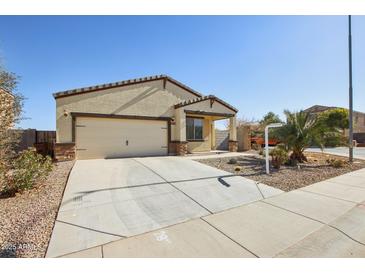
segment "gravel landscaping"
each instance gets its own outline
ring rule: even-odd
[[[330,155],[323,153],[306,152],[305,154],[308,158],[308,162],[300,164],[299,167],[295,167],[283,165],[279,170],[271,168],[270,175],[265,174],[265,160],[263,156],[258,155],[234,157],[238,162],[234,164],[229,164],[228,162],[232,157],[222,158],[199,159],[198,162],[239,175],[243,176],[261,183],[278,188],[284,191],[290,191],[299,188],[356,170],[363,168],[365,168],[365,161],[361,160],[356,160],[350,165],[347,161],[343,167],[334,167],[329,164],[327,160],[330,159],[338,159],[348,161],[346,157]]]
[[[42,182],[37,183],[35,188],[18,194],[14,197],[0,199],[0,257],[44,257],[52,231],[56,216],[69,173],[74,163],[70,161],[68,162],[62,162],[54,164],[54,168],[48,178]]]

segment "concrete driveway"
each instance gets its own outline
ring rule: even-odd
[[[78,251],[188,221],[256,201],[282,193],[280,190],[210,167],[187,158],[175,157],[150,157],[144,158],[86,160],[76,162],[70,175],[49,245],[46,257],[55,257]],[[242,250],[230,242],[225,245],[219,245],[220,241],[225,242],[226,238],[217,234],[216,246],[211,246],[211,250],[217,250],[217,256],[235,256],[235,250],[240,254]],[[202,231],[213,229],[200,219],[193,229]]]
[[[211,257],[336,257],[365,257],[365,169],[363,169],[307,186],[303,188],[273,196],[269,198],[236,207],[150,232],[112,242],[78,252],[69,254],[63,257]]]

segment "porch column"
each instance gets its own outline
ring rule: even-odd
[[[186,131],[186,115],[183,108],[177,108],[175,111],[175,130],[176,128],[175,134],[176,142],[175,140],[176,154],[182,156],[187,154],[187,150]]]
[[[230,117],[229,130],[229,151],[232,152],[237,152],[238,148],[237,135],[236,116],[232,116],[234,117]]]
[[[216,141],[215,126],[215,123],[213,119],[211,121],[210,119],[211,127],[211,149],[214,150],[216,149],[215,143]]]

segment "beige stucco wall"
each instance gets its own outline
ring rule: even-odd
[[[95,113],[123,115],[132,115],[162,117],[174,117],[175,113],[174,105],[183,100],[196,98],[196,96],[167,81],[165,91],[163,88],[163,80],[155,80],[157,81],[146,82],[128,86],[114,88],[82,94],[64,97],[56,99],[56,120],[57,142],[72,142],[72,120],[71,115],[64,116],[64,113],[78,112]]]
[[[237,135],[238,147],[238,151],[246,151],[251,149],[251,138],[250,140],[251,132],[251,127],[249,126],[241,126],[237,127]]]
[[[204,142],[188,142],[188,151],[189,153],[196,152],[210,151],[211,149],[211,137],[212,139],[211,132],[211,125],[212,121],[210,118],[206,118],[204,119],[203,128],[203,136]]]
[[[174,137],[170,139],[174,140],[181,141],[186,141],[186,115],[183,109],[184,108],[178,108],[176,109],[175,110],[175,120],[174,133]]]

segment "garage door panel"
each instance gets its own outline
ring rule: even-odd
[[[108,158],[124,157],[143,156],[159,156],[167,154],[167,121],[124,119],[94,118],[78,117],[76,121],[76,139],[77,159]]]

